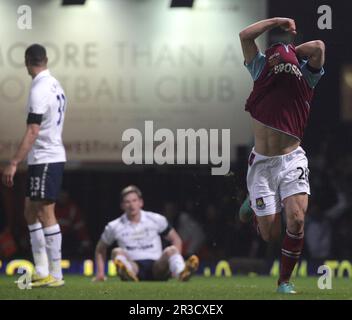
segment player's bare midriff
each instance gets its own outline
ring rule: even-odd
[[[252,123],[255,141],[254,149],[258,153],[265,156],[274,156],[283,155],[291,152],[297,148],[300,144],[299,140],[293,136],[279,131],[266,126],[254,119],[252,119]]]

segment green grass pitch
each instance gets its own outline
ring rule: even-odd
[[[20,290],[14,282],[17,278],[11,277],[0,276],[0,299],[53,299],[57,300],[64,299],[115,299],[122,300],[126,299],[157,300],[161,299],[178,300],[191,300],[195,299],[206,300],[251,299],[296,299],[300,300],[323,299],[352,299],[352,283],[351,279],[345,278],[332,278],[332,290],[320,290],[317,286],[317,278],[313,277],[293,279],[299,294],[290,296],[280,295],[275,292],[276,286],[276,279],[271,277],[258,276],[254,277],[234,276],[229,278],[205,277],[200,276],[194,277],[188,282],[182,283],[175,280],[170,280],[167,282],[141,282],[137,283],[123,282],[116,278],[109,278],[105,283],[92,283],[90,278],[82,276],[67,275],[65,278],[66,282],[65,287],[55,288],[46,288],[26,290]]]

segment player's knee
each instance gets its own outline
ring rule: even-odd
[[[39,202],[37,206],[37,216],[44,226],[52,225],[57,223],[55,215],[54,206],[51,202]]]
[[[302,231],[304,227],[304,222],[305,210],[302,209],[297,207],[292,210],[288,216],[287,221],[287,226],[290,232],[297,233]]]
[[[266,242],[272,242],[278,239],[278,238],[275,234],[269,233],[263,233],[265,234],[261,234],[262,239]]]
[[[316,49],[320,51],[324,51],[325,49],[325,45],[323,41],[319,40],[315,40],[314,43]]]
[[[280,230],[268,230],[264,232],[260,231],[262,239],[266,242],[274,242],[278,240],[279,240],[281,233],[280,235]]]
[[[37,215],[39,219],[45,227],[45,225],[47,225],[51,224],[51,222],[53,219],[53,215],[49,212],[45,210],[39,210],[37,214]]]
[[[304,219],[299,218],[294,220],[289,223],[288,224],[288,230],[293,233],[299,233],[303,231],[304,227]]]
[[[116,256],[121,255],[125,255],[125,253],[123,249],[116,247],[118,248],[114,248],[111,253],[111,257],[113,261],[116,257]]]
[[[168,257],[170,257],[175,254],[179,253],[178,249],[173,245],[169,246],[164,249],[164,254]]]

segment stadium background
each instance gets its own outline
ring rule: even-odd
[[[24,47],[33,42],[48,43],[49,68],[63,82],[69,99],[64,138],[68,151],[68,164],[64,179],[64,190],[57,209],[63,228],[63,258],[69,260],[72,272],[82,272],[84,259],[93,259],[94,247],[106,223],[120,215],[118,191],[131,182],[143,190],[146,209],[164,213],[185,239],[185,255],[196,252],[202,260],[201,272],[215,272],[215,267],[231,267],[234,273],[275,273],[274,259],[278,254],[279,245],[269,246],[257,238],[251,227],[239,223],[236,213],[246,194],[245,178],[248,152],[251,145],[250,122],[242,107],[251,87],[250,78],[244,69],[237,35],[241,28],[259,19],[275,16],[286,16],[294,18],[298,27],[298,42],[321,38],[327,45],[326,75],[317,88],[308,127],[303,144],[309,158],[312,195],[307,219],[304,258],[308,263],[308,273],[316,273],[316,266],[328,261],[340,275],[352,275],[352,205],[351,201],[352,155],[351,145],[352,93],[352,62],[351,29],[347,24],[352,8],[348,1],[302,1],[294,4],[277,0],[246,0],[195,1],[193,9],[169,8],[169,1],[88,0],[84,6],[61,6],[61,1],[31,1],[33,16],[33,30],[17,29],[17,9],[22,3],[16,0],[0,2],[0,15],[7,28],[1,28],[0,62],[2,70],[0,77],[0,159],[5,164],[24,130],[24,107],[30,81],[21,62]],[[132,127],[142,129],[145,120],[153,120],[158,128],[204,128],[231,129],[231,172],[225,176],[211,176],[208,166],[191,165],[175,166],[140,165],[128,166],[121,162],[121,135],[124,129]],[[0,271],[5,273],[8,262],[18,258],[30,259],[29,241],[23,217],[25,170],[24,166],[16,177],[14,189],[8,190],[0,185]],[[333,30],[319,30],[317,8],[324,4],[331,5],[333,16]],[[261,45],[274,40],[262,38]],[[50,60],[53,55],[55,64],[50,68]]]

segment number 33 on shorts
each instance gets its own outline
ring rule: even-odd
[[[36,196],[40,189],[41,183],[41,178],[39,177],[30,177],[30,190],[31,196]]]

